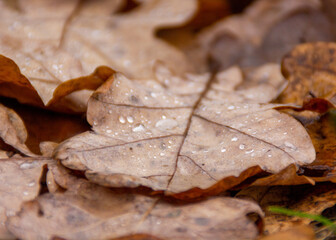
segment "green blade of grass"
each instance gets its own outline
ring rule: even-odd
[[[327,218],[324,217],[320,215],[316,215],[298,211],[296,211],[289,209],[281,207],[275,206],[271,206],[267,209],[271,212],[274,213],[283,214],[289,216],[293,216],[310,219],[319,222],[324,225],[331,229],[335,234],[336,232],[336,224]]]

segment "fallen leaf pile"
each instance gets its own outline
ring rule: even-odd
[[[61,0],[0,0],[0,120],[0,239],[278,239],[332,239],[332,232],[309,220],[269,213],[268,207],[276,205],[314,214],[321,214],[335,220],[335,215],[330,214],[336,205],[336,44],[335,0],[261,0],[236,2],[227,0],[145,0]]]

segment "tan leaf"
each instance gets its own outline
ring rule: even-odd
[[[25,143],[27,139],[27,131],[23,122],[19,116],[12,110],[0,104],[0,118],[2,122],[2,123],[0,127],[0,136],[3,141],[9,145],[10,145],[21,152],[22,153],[29,156],[34,156],[34,154],[29,150],[25,144]]]
[[[103,0],[97,1],[69,1],[37,0],[35,1],[16,1],[16,7],[6,1],[0,1],[0,13],[3,19],[0,24],[0,53],[14,61],[21,68],[22,76],[18,70],[17,66],[11,66],[18,78],[11,78],[9,82],[7,78],[0,78],[4,86],[11,84],[10,87],[21,87],[23,80],[27,96],[17,96],[18,100],[36,105],[39,99],[33,101],[26,98],[36,89],[44,105],[53,104],[66,92],[73,92],[77,88],[56,92],[52,101],[54,91],[59,85],[68,80],[79,79],[83,81],[96,82],[97,72],[104,65],[125,73],[130,76],[147,77],[152,75],[152,62],[159,59],[180,73],[190,69],[184,55],[179,51],[161,40],[156,39],[153,35],[154,30],[161,26],[176,26],[182,24],[191,17],[196,10],[197,4],[196,0],[186,0],[160,1],[152,0],[142,2],[138,8],[128,13],[122,14],[115,14],[123,2],[122,0],[114,1]],[[85,110],[88,98],[92,92],[74,92],[67,98],[67,104],[61,105],[77,112]],[[6,96],[16,97],[13,89],[2,88],[1,93]],[[0,66],[6,58],[0,58]],[[31,84],[35,89],[26,89]],[[12,75],[11,69],[4,69]],[[24,81],[26,76],[29,82]]]
[[[253,239],[259,234],[256,225],[246,215],[250,213],[263,214],[258,206],[252,202],[230,198],[215,198],[201,202],[186,205],[168,203],[160,199],[106,188],[90,183],[83,179],[76,178],[61,187],[68,188],[65,193],[44,194],[34,201],[24,204],[20,214],[9,219],[8,226],[17,238],[34,239],[49,239],[56,237],[67,239],[114,239],[128,236],[145,235],[150,240],[150,236],[163,239]]]
[[[173,76],[163,66],[158,66],[156,80],[131,80],[120,74],[116,74],[114,81],[109,81],[97,90],[90,99],[87,119],[93,126],[93,132],[87,132],[74,137],[63,143],[56,149],[55,155],[66,167],[86,171],[86,176],[91,180],[100,184],[115,187],[135,187],[141,185],[169,193],[180,193],[196,188],[205,190],[217,185],[216,191],[230,188],[262,169],[275,174],[291,164],[303,164],[312,162],[315,158],[314,149],[307,133],[297,121],[287,115],[272,109],[274,105],[266,103],[276,97],[279,89],[284,84],[277,65],[262,66],[264,74],[254,74],[263,78],[254,81],[258,85],[244,84],[240,68],[232,68],[210,80],[205,76],[188,75],[188,81]],[[274,68],[278,70],[278,77],[274,77]],[[273,76],[267,81],[264,76]],[[228,177],[235,177],[227,181]]]
[[[0,159],[0,191],[1,195],[0,202],[0,239],[8,239],[11,235],[8,231],[5,226],[5,222],[7,218],[16,214],[20,209],[22,203],[26,201],[32,200],[38,195],[40,188],[39,182],[42,175],[43,166],[46,165],[46,161],[42,160],[29,160],[21,158],[11,158],[7,160],[5,159]]]
[[[39,144],[40,148],[40,151],[44,157],[50,157],[51,159],[53,152],[58,145],[59,144],[54,142],[48,141],[44,141]]]

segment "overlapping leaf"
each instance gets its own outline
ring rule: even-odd
[[[42,175],[43,166],[46,165],[47,161],[40,160],[36,160],[16,159],[13,158],[9,159],[0,159],[0,191],[1,195],[0,202],[0,239],[7,239],[14,237],[10,234],[5,226],[5,222],[8,217],[13,216],[19,211],[23,202],[35,199],[39,194],[40,186],[39,182]]]
[[[184,205],[170,204],[157,198],[114,190],[98,186],[85,180],[67,176],[54,168],[53,172],[60,185],[67,190],[66,192],[50,193],[40,196],[34,201],[24,204],[19,216],[11,217],[7,224],[9,228],[18,238],[33,239],[49,239],[56,237],[67,239],[113,239],[126,236],[145,235],[147,240],[150,236],[162,239],[244,239],[254,239],[258,234],[258,230],[255,224],[245,216],[249,213],[255,213],[261,216],[263,214],[258,206],[252,202],[230,198],[216,198],[197,203]]]
[[[158,67],[156,79],[150,80],[131,80],[120,74],[115,75],[114,80],[106,83],[91,97],[87,116],[89,121],[93,126],[93,132],[87,132],[70,139],[59,146],[55,153],[55,157],[68,167],[85,171],[88,178],[102,185],[118,187],[133,187],[141,185],[171,193],[181,193],[195,188],[202,189],[214,188],[221,190],[232,187],[260,170],[253,168],[257,166],[266,171],[273,173],[279,172],[290,164],[306,164],[315,160],[315,152],[308,134],[298,122],[289,116],[272,109],[274,105],[266,103],[275,98],[284,83],[277,65],[265,65],[253,75],[258,79],[245,84],[239,68],[232,68],[209,80],[207,76],[189,76],[188,81],[175,77],[162,67]],[[265,81],[265,76],[270,78]]]
[[[115,14],[123,2],[122,0],[114,1],[101,0],[97,1],[49,1],[14,1],[11,5],[10,1],[0,1],[0,12],[3,19],[0,25],[0,54],[7,56],[0,58],[0,71],[1,95],[16,98],[22,102],[41,106],[54,103],[68,91],[68,85],[58,91],[52,100],[55,88],[65,81],[72,79],[93,82],[106,80],[104,73],[102,80],[100,74],[94,74],[107,70],[106,66],[123,72],[128,75],[146,77],[151,75],[151,63],[156,60],[161,60],[178,72],[183,72],[189,68],[184,56],[181,52],[153,36],[153,31],[160,26],[173,26],[182,24],[195,12],[197,5],[196,0],[176,1],[144,1],[140,7],[130,13],[119,15]],[[78,112],[85,111],[88,98],[91,92],[83,91],[69,95],[62,106],[65,110]],[[81,89],[91,84],[82,84]],[[18,90],[25,94],[17,95]],[[7,58],[11,59],[15,62],[9,62]],[[7,78],[8,74],[15,78]],[[56,110],[64,110],[59,106]],[[8,68],[4,67],[7,62]],[[74,88],[71,92],[79,89]]]

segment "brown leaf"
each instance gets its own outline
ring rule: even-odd
[[[283,239],[290,240],[315,240],[315,234],[312,228],[309,227],[304,225],[298,225],[300,226],[296,226],[285,231],[283,231],[270,235],[260,238],[260,240],[285,240]]]
[[[56,88],[52,98],[47,105],[42,100],[39,94],[31,84],[29,80],[24,76],[21,73],[18,66],[10,59],[0,55],[0,95],[12,98],[16,98],[19,102],[31,105],[54,110],[61,112],[71,112],[69,113],[84,112],[86,109],[86,103],[83,104],[85,100],[78,100],[78,93],[70,94],[76,91],[87,89],[94,90],[102,84],[114,71],[106,67],[98,67],[92,75],[66,81],[62,83]],[[82,91],[79,96],[88,98],[91,93]],[[43,90],[47,91],[49,87]]]
[[[15,101],[7,99],[2,99],[2,103],[7,107],[15,110],[22,120],[24,124],[26,133],[28,136],[24,142],[31,151],[36,154],[40,154],[40,143],[46,141],[50,141],[59,143],[75,135],[83,132],[88,130],[90,126],[87,122],[82,116],[74,115],[62,114],[42,109],[20,104]],[[21,129],[16,127],[17,130]]]
[[[260,168],[267,172],[276,173],[291,164],[303,164],[312,162],[315,157],[314,149],[306,132],[299,123],[287,115],[272,109],[274,105],[266,103],[275,98],[283,83],[278,66],[271,65],[262,67],[264,74],[255,74],[255,76],[262,76],[257,85],[245,86],[240,68],[232,68],[210,80],[205,76],[188,75],[188,81],[175,77],[162,66],[158,66],[156,80],[131,80],[120,74],[115,75],[114,81],[109,81],[100,87],[90,99],[87,117],[94,130],[74,137],[63,143],[57,148],[55,155],[66,167],[86,171],[86,176],[91,180],[103,185],[117,187],[128,187],[145,186],[171,194],[184,192],[193,189],[205,190],[215,185],[220,186],[220,190],[228,189],[260,171]],[[278,70],[278,77],[274,77],[274,68]],[[234,181],[225,181],[230,177],[234,177]],[[271,76],[273,78],[265,80],[265,76]],[[255,167],[260,167],[256,173]]]
[[[54,109],[56,108],[60,108],[60,107],[56,105],[63,105],[59,103],[62,100],[70,94],[77,91],[85,89],[88,90],[95,90],[101,85],[111,76],[116,72],[107,67],[102,66],[98,68],[97,68],[94,73],[88,76],[69,80],[62,83],[54,90],[53,94],[53,98],[49,101],[48,106],[49,107]],[[73,110],[76,111],[76,109]]]
[[[260,65],[269,62],[280,62],[283,56],[299,43],[314,41],[331,41],[335,39],[330,32],[331,25],[324,13],[321,10],[321,2],[314,0],[275,0],[271,1],[265,0],[259,0],[250,5],[243,14],[229,17],[222,20],[200,33],[198,37],[198,43],[194,52],[198,53],[192,59],[201,55],[199,52],[203,50],[203,61],[202,64],[210,58],[216,65],[220,69],[225,69],[230,66],[236,64],[245,67],[251,67]]]
[[[239,192],[236,197],[253,200],[257,202],[265,210],[266,214],[264,219],[265,225],[265,234],[272,234],[281,231],[287,230],[298,224],[308,224],[313,221],[310,219],[293,216],[288,216],[280,214],[275,214],[267,211],[268,206],[279,206],[312,214],[321,214],[323,210],[332,207],[336,204],[336,197],[335,184],[327,183],[317,183],[317,186],[304,185],[298,186],[256,187],[249,187]]]
[[[0,127],[0,136],[3,141],[7,144],[10,145],[21,152],[22,153],[29,156],[34,156],[34,154],[29,150],[25,144],[27,137],[27,132],[23,122],[19,116],[12,110],[0,104],[0,118],[2,122],[1,126]]]
[[[302,123],[307,124],[309,120],[310,121],[314,121],[316,118],[317,120],[320,115],[327,113],[330,109],[331,110],[336,107],[328,101],[324,99],[320,98],[306,98],[304,101],[302,106],[298,106],[294,104],[282,105],[278,107],[275,108],[279,110],[284,110],[284,111],[301,120]],[[305,113],[298,114],[291,111],[289,110],[293,110],[296,112],[303,112]],[[319,114],[314,114],[317,113]]]
[[[270,176],[258,179],[254,182],[253,182],[252,186],[266,186],[283,185],[281,186],[288,185],[293,185],[310,184],[314,185],[315,181],[312,179],[306,176],[301,176],[297,175],[297,171],[298,171],[297,167],[294,165],[290,165],[278,173]]]
[[[310,95],[328,100],[335,105],[336,101],[336,43],[328,43],[321,42],[317,43],[310,43],[298,45],[283,59],[282,66],[282,71],[285,77],[289,80],[289,84],[286,90],[279,96],[279,101],[283,103],[293,103],[301,105],[305,99]]]
[[[50,239],[54,237],[65,239],[114,239],[129,236],[144,236],[162,239],[205,239],[253,239],[259,234],[256,226],[246,215],[250,213],[263,214],[257,205],[249,201],[239,200],[231,198],[216,198],[197,203],[183,205],[166,202],[160,199],[101,187],[81,179],[72,178],[72,182],[61,186],[68,189],[63,193],[45,194],[39,197],[34,201],[24,204],[19,215],[10,218],[7,225],[17,238],[36,239]]]
[[[37,92],[26,77],[22,75],[18,66],[10,59],[0,55],[0,93],[2,96],[15,98],[22,103],[26,103],[39,106],[43,105],[42,99],[39,96]]]
[[[316,160],[312,163],[308,165],[303,167],[305,175],[313,177],[317,181],[329,181],[336,182],[336,123],[336,115],[334,109],[327,114],[323,116],[319,119],[310,124],[307,124],[306,128],[311,138],[315,148],[316,152]]]
[[[33,95],[33,100],[27,99],[35,90],[31,88],[31,84],[36,90],[44,105],[52,104],[66,93],[78,90],[70,84],[63,85],[54,95],[54,89],[67,80],[96,82],[101,66],[107,66],[125,73],[130,76],[147,77],[152,74],[152,61],[161,60],[180,73],[190,68],[183,54],[179,51],[153,36],[153,31],[160,26],[174,26],[184,23],[195,12],[197,5],[196,0],[175,1],[144,1],[139,7],[128,13],[116,15],[115,13],[122,4],[123,0],[113,1],[104,0],[96,1],[39,1],[18,1],[15,8],[6,1],[0,1],[0,13],[3,18],[0,27],[0,53],[13,60],[20,67],[23,77],[16,66],[6,67],[1,72],[9,72],[11,76],[15,75],[18,77],[9,79],[5,78],[0,78],[4,86],[10,84],[10,88],[1,88],[5,96],[15,97],[16,86],[26,91],[24,95],[16,98],[21,101],[40,106],[39,97]],[[68,97],[66,104],[61,104],[64,109],[78,112],[85,111],[88,97],[92,92],[75,92]],[[0,58],[0,66],[6,59]],[[63,110],[57,105],[56,110]],[[74,88],[68,91],[69,85]]]
[[[39,182],[42,174],[43,166],[46,165],[47,161],[41,160],[29,160],[21,158],[12,158],[8,159],[0,159],[0,191],[1,195],[0,202],[0,239],[8,239],[11,235],[6,228],[4,224],[7,218],[16,214],[20,209],[22,203],[26,201],[32,200],[38,195],[40,188]]]

